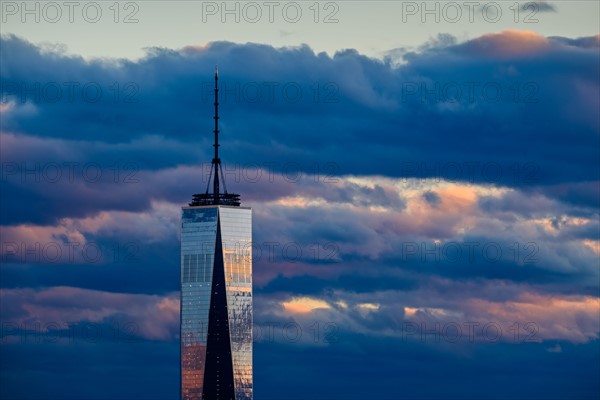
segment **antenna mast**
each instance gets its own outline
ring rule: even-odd
[[[218,108],[219,104],[218,99],[218,65],[216,65],[214,78],[215,82],[214,93],[214,141],[214,157],[212,160],[211,171],[206,189],[206,193],[194,194],[192,201],[189,205],[194,206],[224,205],[231,206],[240,206],[240,194],[228,193],[219,156],[219,132],[218,120],[219,122]],[[224,188],[224,193],[220,193],[220,186],[219,175],[220,173]],[[210,179],[213,178],[213,193],[209,195]]]
[[[218,64],[215,67],[215,73],[214,77],[215,83],[214,94],[215,92],[214,105],[215,109],[214,116],[215,127],[214,132],[214,157],[212,161],[214,171],[213,186],[213,192],[214,200],[215,204],[219,204],[219,171],[221,167],[221,162],[218,153],[219,144],[218,139],[219,130],[218,125],[219,118],[218,113]]]

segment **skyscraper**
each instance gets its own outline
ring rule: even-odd
[[[205,193],[195,194],[189,207],[182,207],[181,246],[181,399],[186,400],[213,399],[253,399],[252,355],[252,260],[251,256],[252,228],[252,210],[248,207],[240,207],[240,195],[227,193],[218,152],[219,147],[218,136],[218,71],[215,70],[215,105],[214,154],[211,173],[213,192],[209,194],[210,178]],[[225,190],[221,194],[219,174]]]

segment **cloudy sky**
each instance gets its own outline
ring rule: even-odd
[[[600,116],[600,47],[599,4],[591,1],[534,2],[226,2],[159,1],[46,3],[1,1],[0,185],[0,397],[10,399],[177,399],[179,394],[179,209],[206,188],[212,154],[212,75],[218,63],[221,93],[221,153],[228,190],[242,194],[243,205],[253,207],[254,313],[254,382],[256,399],[599,399],[600,387]]]

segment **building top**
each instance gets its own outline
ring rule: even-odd
[[[219,130],[218,123],[219,119],[218,112],[218,66],[216,66],[214,78],[215,82],[214,95],[214,105],[215,109],[214,118],[215,123],[214,134],[214,157],[211,164],[211,171],[205,193],[194,194],[189,206],[207,206],[214,205],[241,206],[240,194],[228,193],[226,188],[224,176],[222,170],[221,162],[218,151],[220,145],[218,139]],[[224,192],[220,193],[220,178],[222,180]],[[213,183],[213,192],[209,193],[211,178]]]
[[[217,205],[211,205],[187,206],[183,206],[182,209],[192,209],[213,208],[218,207],[223,208],[230,208],[239,209],[250,210],[253,208],[246,206],[234,206],[228,205],[221,204]]]

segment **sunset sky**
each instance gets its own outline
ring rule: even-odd
[[[227,190],[241,194],[242,205],[253,207],[254,353],[255,399],[600,399],[600,5],[594,1],[454,3],[444,2],[341,1],[252,3],[187,1],[79,2],[73,9],[36,2],[2,2],[0,58],[0,260],[0,397],[8,399],[177,399],[179,395],[179,236],[181,207],[206,188],[212,156],[213,74],[219,64],[221,147]]]

